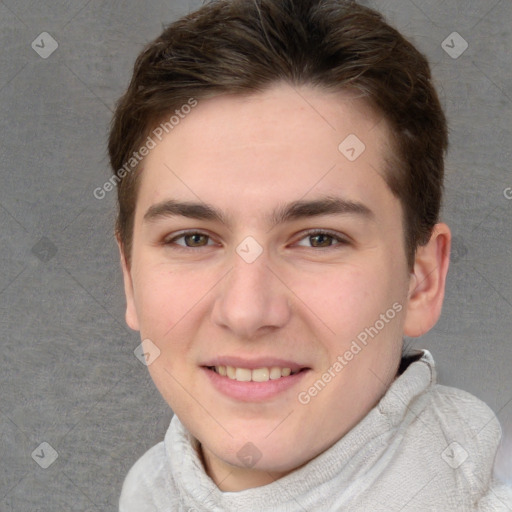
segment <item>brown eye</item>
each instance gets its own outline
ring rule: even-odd
[[[309,238],[312,243],[313,248],[314,247],[328,247],[332,245],[333,238],[331,235],[323,234],[319,234],[315,235],[310,235]]]
[[[203,242],[207,241],[209,237],[206,235],[198,233],[193,233],[195,234],[184,235],[183,238],[185,242],[188,247],[197,247],[205,245]]]
[[[175,245],[179,246],[183,248],[196,248],[208,246],[214,244],[209,243],[210,237],[206,234],[199,232],[185,232],[164,241],[164,244],[170,246]]]
[[[305,234],[298,244],[299,245],[314,248],[333,248],[337,246],[343,246],[349,244],[348,240],[339,235],[324,231],[312,231]],[[305,239],[309,244],[302,243]]]

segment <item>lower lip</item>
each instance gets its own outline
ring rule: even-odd
[[[290,389],[301,381],[305,375],[309,370],[305,369],[295,374],[289,376],[263,382],[256,382],[250,381],[246,382],[242,382],[220,375],[214,371],[204,367],[200,368],[205,372],[210,381],[217,390],[231,398],[241,401],[250,402],[261,402],[272,398]]]

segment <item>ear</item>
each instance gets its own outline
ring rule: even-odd
[[[126,299],[126,309],[125,316],[126,322],[131,329],[139,331],[139,323],[135,305],[133,286],[133,284],[130,267],[127,261],[124,247],[120,239],[116,236],[118,246],[120,254],[120,258],[123,275],[125,295]]]
[[[449,227],[443,223],[439,223],[434,226],[430,240],[426,245],[417,248],[413,271],[411,275],[408,300],[404,328],[404,334],[409,337],[418,337],[429,331],[437,322],[440,316],[445,293],[446,277],[449,265],[451,242],[451,233]]]

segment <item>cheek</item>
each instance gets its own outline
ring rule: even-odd
[[[381,275],[386,275],[379,267],[373,266],[365,267],[361,265],[337,269],[333,267],[322,276],[311,276],[304,278],[301,287],[302,291],[299,295],[304,302],[333,333],[339,341],[348,339],[355,335],[370,322],[373,323],[381,312],[385,311],[392,303],[390,289],[390,283]]]
[[[135,302],[141,326],[141,335],[151,338],[160,339],[170,335],[175,326],[179,324],[180,320],[192,313],[196,304],[205,296],[209,287],[207,282],[196,272],[188,274],[171,270],[163,266],[155,267],[146,266],[143,271],[138,274],[135,284]]]

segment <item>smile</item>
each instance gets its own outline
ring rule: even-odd
[[[265,382],[271,380],[275,380],[295,374],[302,370],[291,371],[291,368],[283,367],[283,368],[275,366],[252,369],[229,366],[213,366],[208,368],[214,371],[218,374],[224,377],[241,382]]]
[[[238,367],[227,365],[208,365],[201,368],[213,388],[225,396],[240,402],[260,402],[277,398],[287,392],[300,388],[302,379],[310,372],[311,368],[301,367],[292,368],[285,366],[258,366],[251,369],[243,367]]]

